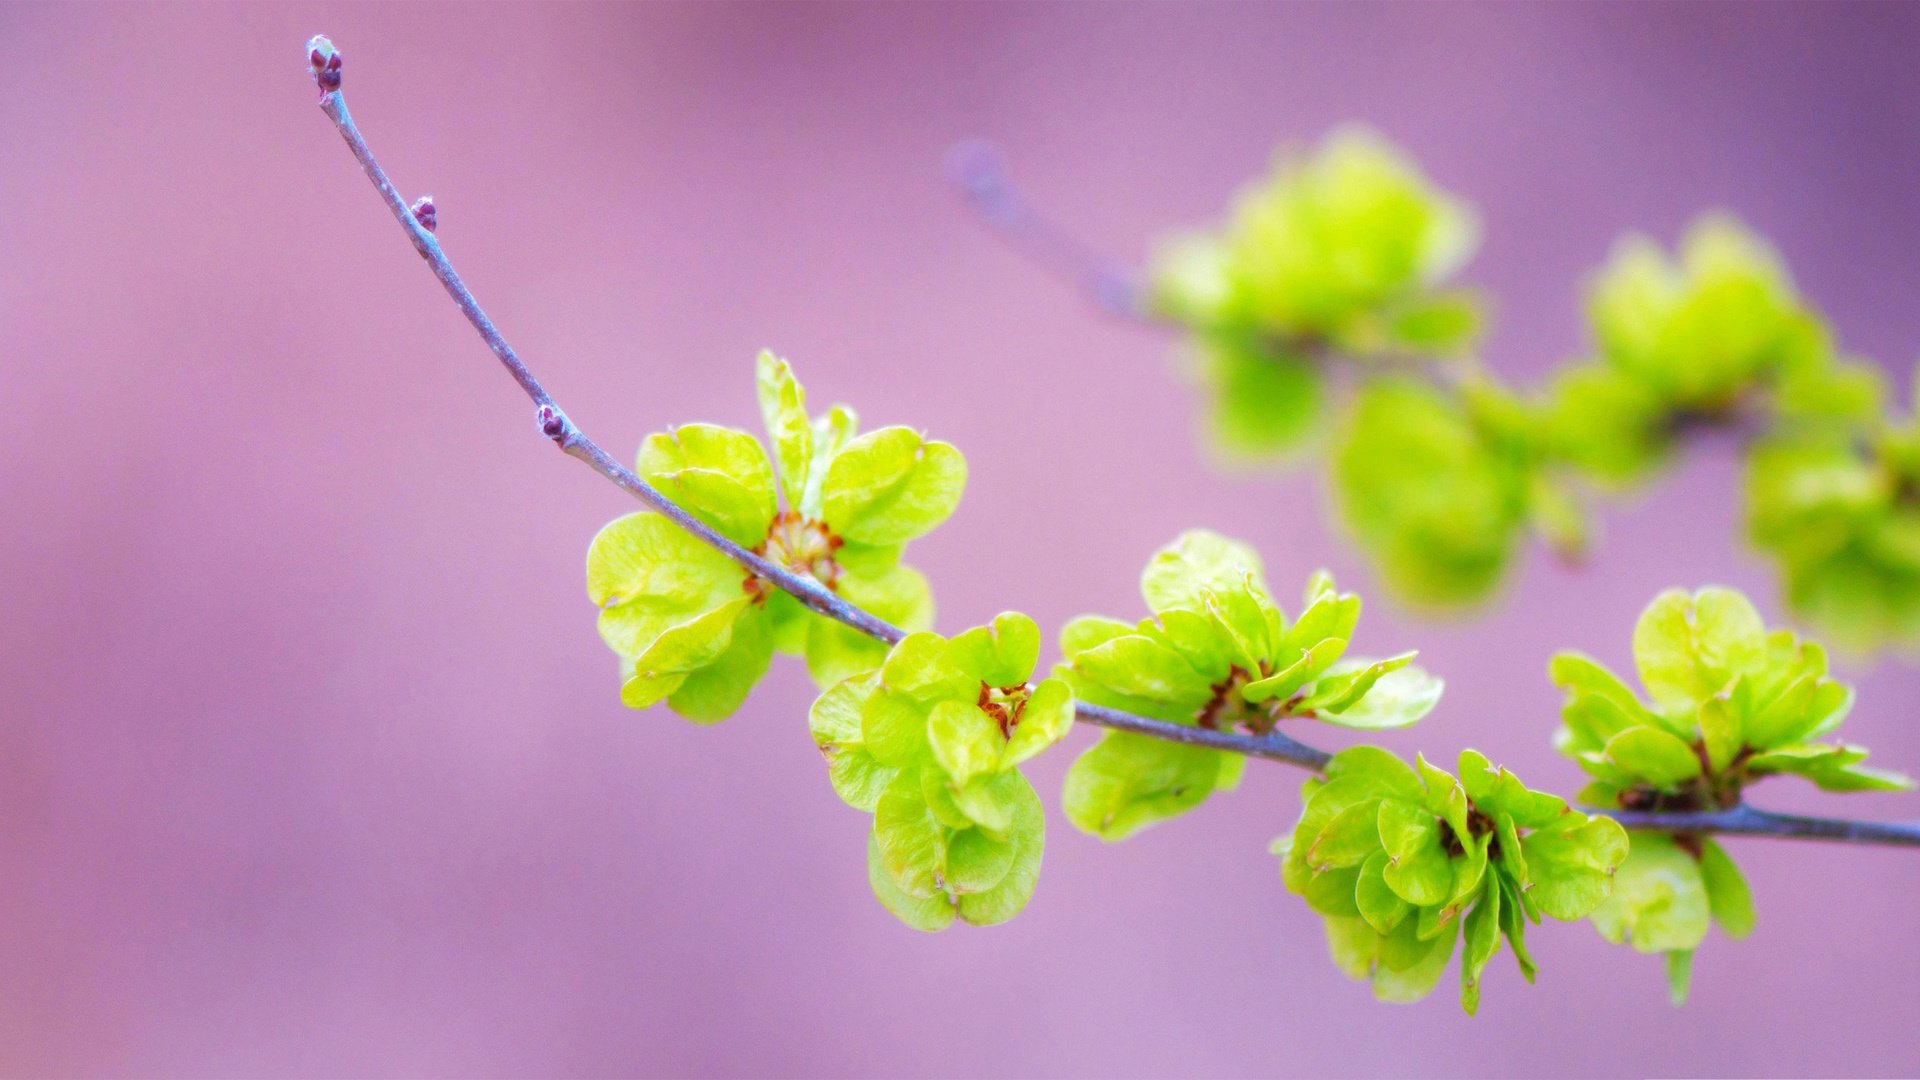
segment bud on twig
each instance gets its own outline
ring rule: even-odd
[[[325,93],[340,89],[342,63],[339,51],[325,35],[316,35],[307,42],[308,58],[312,74],[317,86]]]
[[[536,419],[542,433],[550,439],[558,443],[566,437],[571,426],[565,415],[553,404],[540,404],[536,411]]]
[[[437,210],[431,193],[422,196],[411,205],[411,213],[420,226],[430,233],[436,231],[437,221]]]

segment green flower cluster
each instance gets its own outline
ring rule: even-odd
[[[1332,475],[1335,505],[1352,536],[1376,563],[1384,582],[1402,597],[1424,605],[1456,605],[1482,599],[1496,587],[1529,530],[1569,555],[1585,550],[1587,527],[1583,511],[1551,455],[1552,429],[1545,416],[1485,376],[1476,376],[1447,391],[1410,378],[1381,379],[1361,387],[1333,448]]]
[[[1461,752],[1456,777],[1418,757],[1414,766],[1379,748],[1361,746],[1340,752],[1303,790],[1303,814],[1291,834],[1274,841],[1285,884],[1325,918],[1328,942],[1337,964],[1353,978],[1369,980],[1376,998],[1393,1002],[1417,1001],[1436,987],[1458,943],[1462,942],[1461,1003],[1469,1015],[1477,1010],[1482,973],[1504,939],[1512,946],[1520,972],[1531,983],[1536,970],[1524,939],[1526,924],[1547,916],[1568,921],[1587,917],[1607,898],[1613,875],[1629,852],[1626,832],[1614,821],[1573,811],[1559,798],[1529,788],[1473,750]]]
[[[1878,373],[1839,352],[1827,323],[1797,290],[1776,250],[1730,215],[1708,214],[1691,225],[1672,254],[1642,235],[1623,238],[1587,290],[1592,355],[1560,370],[1539,394],[1508,391],[1470,358],[1482,324],[1476,296],[1446,284],[1475,249],[1478,230],[1470,208],[1433,187],[1410,160],[1375,134],[1351,128],[1334,132],[1311,154],[1282,156],[1270,176],[1242,192],[1220,231],[1182,237],[1161,251],[1152,275],[1154,310],[1191,329],[1215,441],[1231,454],[1264,457],[1302,447],[1327,413],[1326,364],[1338,358],[1358,374],[1355,400],[1334,415],[1330,484],[1337,512],[1395,593],[1418,604],[1453,606],[1480,602],[1495,590],[1530,532],[1567,557],[1583,555],[1590,531],[1579,487],[1619,489],[1648,479],[1690,432],[1709,427],[1764,433],[1748,457],[1749,535],[1781,567],[1790,605],[1842,644],[1864,647],[1920,640],[1920,430],[1887,428]]]
[[[1351,128],[1333,132],[1311,156],[1282,156],[1269,179],[1240,193],[1228,223],[1220,233],[1184,237],[1169,246],[1154,268],[1154,304],[1161,313],[1196,329],[1201,379],[1212,389],[1215,431],[1224,450],[1262,456],[1297,445],[1313,426],[1322,382],[1314,353],[1327,347],[1352,355],[1456,355],[1468,348],[1480,330],[1479,303],[1469,292],[1436,290],[1470,257],[1479,236],[1474,216],[1465,205],[1433,188],[1409,160],[1373,132]]]
[[[1633,654],[1646,701],[1606,668],[1580,653],[1563,652],[1552,660],[1551,676],[1567,695],[1555,744],[1594,779],[1579,795],[1583,803],[1639,810],[1700,811],[1735,807],[1748,784],[1774,775],[1798,775],[1829,791],[1906,790],[1914,785],[1905,776],[1864,766],[1865,748],[1822,740],[1839,727],[1853,704],[1852,690],[1829,677],[1826,651],[1786,630],[1768,631],[1752,604],[1736,590],[1708,587],[1690,595],[1678,589],[1661,593],[1643,613],[1633,633]],[[1710,840],[1637,833],[1614,896],[1593,920],[1610,941],[1630,940],[1639,951],[1668,954],[1670,988],[1676,1001],[1684,999],[1693,951],[1705,937],[1710,919],[1736,938],[1750,930],[1754,918],[1747,889],[1731,859]]]
[[[1291,625],[1270,595],[1259,558],[1248,546],[1207,531],[1190,531],[1153,556],[1142,575],[1141,591],[1152,616],[1136,623],[1091,616],[1074,619],[1060,634],[1065,661],[1056,669],[1078,699],[1169,722],[1263,735],[1288,718],[1309,718],[1349,728],[1382,729],[1411,725],[1430,711],[1441,695],[1442,682],[1410,664],[1413,652],[1373,661],[1345,656],[1360,612],[1359,597],[1338,592],[1323,572],[1308,585],[1303,609]],[[1110,841],[1194,808],[1214,791],[1234,788],[1246,763],[1243,756],[1111,730],[1072,764],[1062,798],[1070,822]]]
[[[803,390],[785,361],[763,351],[757,365],[758,394],[773,453],[748,432],[698,423],[648,437],[639,456],[637,473],[716,531],[798,573],[806,574],[864,609],[911,630],[931,625],[932,599],[925,577],[899,561],[907,541],[931,531],[954,511],[966,482],[966,463],[957,448],[896,425],[857,435],[854,412],[840,405],[813,419],[805,411]],[[767,669],[774,651],[801,654],[822,686],[879,665],[886,646],[811,612],[663,517],[642,511],[614,520],[593,539],[587,558],[587,594],[599,609],[600,635],[621,659],[624,703],[642,709],[662,700],[689,720],[711,724],[733,713]]]
[[[1842,433],[1805,432],[1771,439],[1749,454],[1746,483],[1748,533],[1753,542],[1778,564],[1790,605],[1841,646],[1860,649],[1920,641],[1920,425],[1889,426],[1871,437],[1849,437]]]
[[[868,849],[870,883],[883,905],[909,927],[927,931],[944,930],[956,917],[979,926],[1007,921],[1024,908],[1036,884],[1044,843],[1044,813],[1036,793],[1016,767],[1061,739],[1072,725],[1075,703],[1067,683],[1054,677],[1029,687],[1041,636],[1032,618],[1008,612],[949,639],[927,631],[911,634],[894,646],[879,669],[839,682],[815,700],[809,722],[836,791],[849,805],[874,814]]]
[[[1711,214],[1694,223],[1685,236],[1677,260],[1670,260],[1652,240],[1636,235],[1621,241],[1589,292],[1588,311],[1598,358],[1563,370],[1549,402],[1561,453],[1601,483],[1624,484],[1639,480],[1665,460],[1678,435],[1691,425],[1725,423],[1746,412],[1793,426],[1870,418],[1880,407],[1880,382],[1871,369],[1841,361],[1822,318],[1798,295],[1777,252],[1735,219]]]

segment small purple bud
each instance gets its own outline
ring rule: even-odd
[[[314,80],[323,93],[338,90],[341,85],[341,73],[342,63],[339,51],[325,35],[316,35],[307,42],[308,59]]]
[[[557,442],[563,438],[569,426],[567,419],[554,405],[542,404],[537,408],[536,417],[540,429],[545,436]]]
[[[420,226],[430,233],[436,231],[437,221],[437,210],[432,196],[428,194],[422,196],[411,205],[411,212]]]

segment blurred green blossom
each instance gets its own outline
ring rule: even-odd
[[[1733,423],[1743,412],[1791,426],[1857,421],[1872,416],[1880,406],[1879,377],[1869,368],[1840,360],[1825,322],[1796,291],[1778,254],[1764,241],[1730,216],[1715,214],[1698,219],[1686,232],[1677,259],[1670,259],[1652,240],[1636,235],[1622,240],[1590,289],[1587,309],[1599,355],[1560,372],[1552,391],[1552,414],[1560,452],[1600,482],[1617,485],[1640,479],[1666,459],[1678,436],[1691,426]]]
[[[1746,480],[1747,526],[1751,541],[1778,564],[1790,607],[1843,647],[1862,649],[1920,641],[1920,426],[1911,422],[1864,436],[1812,432],[1790,433],[1765,441],[1749,455]]]
[[[1571,921],[1591,915],[1607,898],[1614,874],[1628,854],[1627,834],[1615,821],[1576,812],[1556,796],[1533,790],[1474,750],[1460,753],[1457,778],[1418,756],[1413,766],[1383,749],[1361,746],[1344,751],[1303,788],[1303,812],[1293,831],[1274,842],[1285,884],[1325,918],[1327,938],[1335,961],[1349,976],[1369,981],[1377,999],[1394,1002],[1419,1001],[1436,986],[1459,945],[1462,1007],[1470,1014],[1477,1010],[1482,973],[1505,939],[1512,947],[1521,974],[1531,983],[1536,969],[1525,942],[1526,925],[1545,916]]]
[[[1569,557],[1583,553],[1587,542],[1587,519],[1565,472],[1550,458],[1551,428],[1544,414],[1489,379],[1476,376],[1448,391],[1407,377],[1373,381],[1360,389],[1335,441],[1332,464],[1334,501],[1351,534],[1376,562],[1385,584],[1405,599],[1426,605],[1455,605],[1483,599],[1499,582],[1529,530]]]
[[[1091,616],[1075,619],[1061,631],[1064,662],[1057,670],[1079,699],[1153,718],[1215,730],[1265,734],[1288,718],[1306,718],[1350,728],[1379,729],[1409,726],[1431,710],[1443,690],[1440,680],[1411,665],[1412,652],[1372,661],[1346,655],[1360,610],[1359,597],[1338,592],[1324,572],[1308,583],[1302,611],[1291,624],[1270,595],[1259,558],[1248,546],[1210,532],[1190,531],[1153,556],[1142,575],[1141,591],[1152,616],[1136,623]],[[1113,841],[1201,804],[1212,791],[1236,786],[1245,764],[1244,756],[1110,730],[1072,765],[1066,779],[1062,803],[1070,821],[1083,830]]]
[[[758,395],[773,454],[753,435],[730,428],[696,423],[647,437],[636,468],[641,477],[728,538],[829,587],[854,604],[909,630],[931,625],[933,600],[924,576],[899,560],[907,542],[941,524],[957,506],[968,472],[959,450],[898,425],[857,435],[853,410],[836,405],[817,418],[806,414],[804,392],[786,362],[765,351],[757,361]],[[808,610],[658,514],[639,512],[614,520],[594,538],[587,557],[587,594],[600,611],[599,633],[621,660],[624,703],[642,709],[662,700],[691,721],[711,724],[733,713],[767,669],[774,650],[804,655],[813,677],[824,686],[879,665],[886,646]]]
[[[1312,154],[1283,153],[1267,179],[1241,192],[1222,231],[1183,237],[1165,247],[1153,270],[1153,304],[1161,313],[1196,329],[1197,372],[1213,397],[1214,432],[1223,449],[1235,454],[1266,455],[1297,445],[1312,428],[1320,395],[1319,351],[1326,347],[1352,356],[1447,357],[1465,354],[1481,331],[1480,303],[1469,292],[1438,288],[1468,260],[1479,240],[1476,220],[1467,206],[1434,188],[1411,161],[1378,135],[1361,128],[1343,128],[1329,135]]]
[[[844,680],[824,692],[811,708],[810,725],[836,791],[850,806],[875,814],[868,848],[869,878],[877,898],[907,926],[931,932],[946,928],[956,917],[979,926],[1007,921],[1025,907],[1037,880],[1044,843],[1044,816],[1038,796],[1016,767],[1061,739],[1072,725],[1075,698],[1065,681],[1051,677],[1029,687],[1041,636],[1032,618],[1011,612],[949,639],[930,632],[912,633],[892,648],[879,669]]]
[[[1633,634],[1633,653],[1645,699],[1598,662],[1577,652],[1560,652],[1550,664],[1551,678],[1567,694],[1556,744],[1593,778],[1579,798],[1589,805],[1683,812],[1725,809],[1739,805],[1745,787],[1768,776],[1797,775],[1830,792],[1907,790],[1914,784],[1905,776],[1865,766],[1866,749],[1825,739],[1839,727],[1852,706],[1853,690],[1829,677],[1826,651],[1784,629],[1769,632],[1752,604],[1737,591],[1709,586],[1693,594],[1671,589],[1657,597],[1641,615]],[[1710,841],[1636,833],[1616,897],[1593,918],[1609,941],[1631,940],[1640,951],[1668,953],[1670,984],[1675,1000],[1684,999],[1692,952],[1705,934],[1709,915],[1734,937],[1745,934],[1753,919],[1745,885],[1732,861]]]

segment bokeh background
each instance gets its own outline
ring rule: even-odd
[[[1295,815],[1297,773],[1257,764],[1242,791],[1111,849],[1052,819],[1046,869],[1031,908],[1008,927],[923,936],[901,928],[867,893],[862,817],[834,799],[804,729],[810,688],[797,664],[782,663],[740,715],[714,730],[624,708],[580,580],[587,539],[630,503],[535,435],[529,408],[423,269],[315,106],[300,47],[317,30],[341,44],[353,108],[405,194],[436,193],[443,239],[489,309],[584,427],[623,453],[669,422],[754,422],[750,359],[765,344],[791,355],[818,402],[852,400],[870,422],[917,423],[967,451],[974,482],[955,520],[915,548],[952,630],[1017,605],[1051,626],[1085,610],[1133,615],[1141,562],[1182,528],[1204,524],[1256,542],[1285,594],[1318,565],[1373,593],[1368,571],[1329,526],[1315,472],[1225,476],[1197,454],[1167,336],[1110,321],[985,233],[952,198],[940,161],[960,137],[995,138],[1033,194],[1082,235],[1131,259],[1168,228],[1210,220],[1275,147],[1353,118],[1375,124],[1486,213],[1486,245],[1467,275],[1499,297],[1490,362],[1521,381],[1585,347],[1578,288],[1623,229],[1671,239],[1695,212],[1730,207],[1783,246],[1802,286],[1903,393],[1920,341],[1920,8],[1909,6],[243,7],[0,6],[0,1069],[13,1074],[681,1074],[1178,1075],[1911,1074],[1920,1070],[1920,858],[1897,851],[1735,841],[1762,911],[1753,939],[1709,942],[1686,1010],[1668,1007],[1658,961],[1605,946],[1586,925],[1543,927],[1537,989],[1497,958],[1477,1020],[1460,1015],[1449,983],[1421,1006],[1380,1006],[1327,961],[1317,920],[1283,890],[1265,846]],[[1769,572],[1737,540],[1737,469],[1725,447],[1707,448],[1637,503],[1612,508],[1598,558],[1576,573],[1535,554],[1498,606],[1438,623],[1374,602],[1360,638],[1370,652],[1417,647],[1450,684],[1443,707],[1396,749],[1484,747],[1537,784],[1571,791],[1578,778],[1547,746],[1558,703],[1543,666],[1564,645],[1622,664],[1637,609],[1662,586],[1734,583],[1780,615]],[[1892,659],[1851,663],[1863,693],[1850,730],[1887,765],[1920,769],[1920,670]],[[1920,817],[1920,796],[1823,797],[1781,785],[1770,807]],[[1032,770],[1051,802],[1070,753]]]

